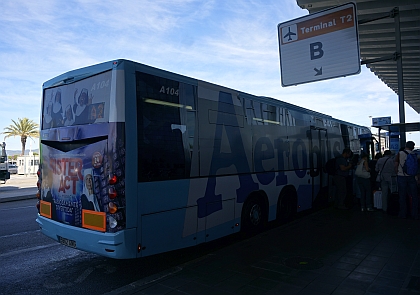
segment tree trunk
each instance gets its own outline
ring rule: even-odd
[[[21,155],[23,156],[25,152],[26,144],[27,137],[26,135],[22,135],[21,137],[22,149]]]

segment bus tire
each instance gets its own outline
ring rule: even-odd
[[[297,198],[295,190],[292,188],[285,188],[281,193],[278,200],[277,207],[277,219],[280,223],[284,223],[292,221],[295,217],[297,213]]]
[[[268,218],[267,210],[264,205],[262,198],[254,196],[255,197],[251,197],[244,203],[242,211],[242,218],[241,216],[242,223],[241,230],[246,233],[256,233],[261,231],[265,226],[267,222]]]

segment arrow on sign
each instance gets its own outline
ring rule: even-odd
[[[322,66],[319,70],[316,68],[313,69],[316,71],[315,77],[316,76],[322,75]]]

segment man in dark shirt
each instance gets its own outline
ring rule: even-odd
[[[352,169],[352,165],[348,161],[352,154],[352,150],[345,148],[340,156],[336,157],[336,173],[333,178],[336,186],[335,207],[338,209],[349,209],[345,205],[345,200],[347,192],[346,178],[349,174],[349,170]]]
[[[415,219],[419,218],[418,214],[419,202],[418,196],[416,176],[406,174],[403,168],[408,155],[409,154],[413,153],[413,149],[415,148],[415,143],[412,141],[407,141],[404,150],[400,151],[396,156],[394,160],[394,165],[397,176],[399,199],[399,205],[400,203],[398,218],[407,218],[407,194],[411,195],[411,200],[412,204],[411,209],[411,217]]]

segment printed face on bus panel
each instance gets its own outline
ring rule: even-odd
[[[85,183],[87,190],[88,188],[89,193],[92,193],[93,191],[93,181],[92,176],[91,174],[87,174],[85,177]]]
[[[54,102],[59,103],[61,103],[61,91],[59,88],[56,93]]]
[[[98,107],[98,113],[97,117],[99,118],[103,118],[103,113],[104,109],[103,104],[99,104]]]
[[[47,110],[47,114],[50,115],[52,114],[53,103],[51,101],[48,103]]]
[[[66,108],[66,113],[65,111],[66,119],[68,120],[72,120],[73,118],[73,113],[70,105],[69,104]]]
[[[81,92],[78,99],[78,102],[80,106],[86,105],[88,101],[88,96],[87,89],[83,88]]]

